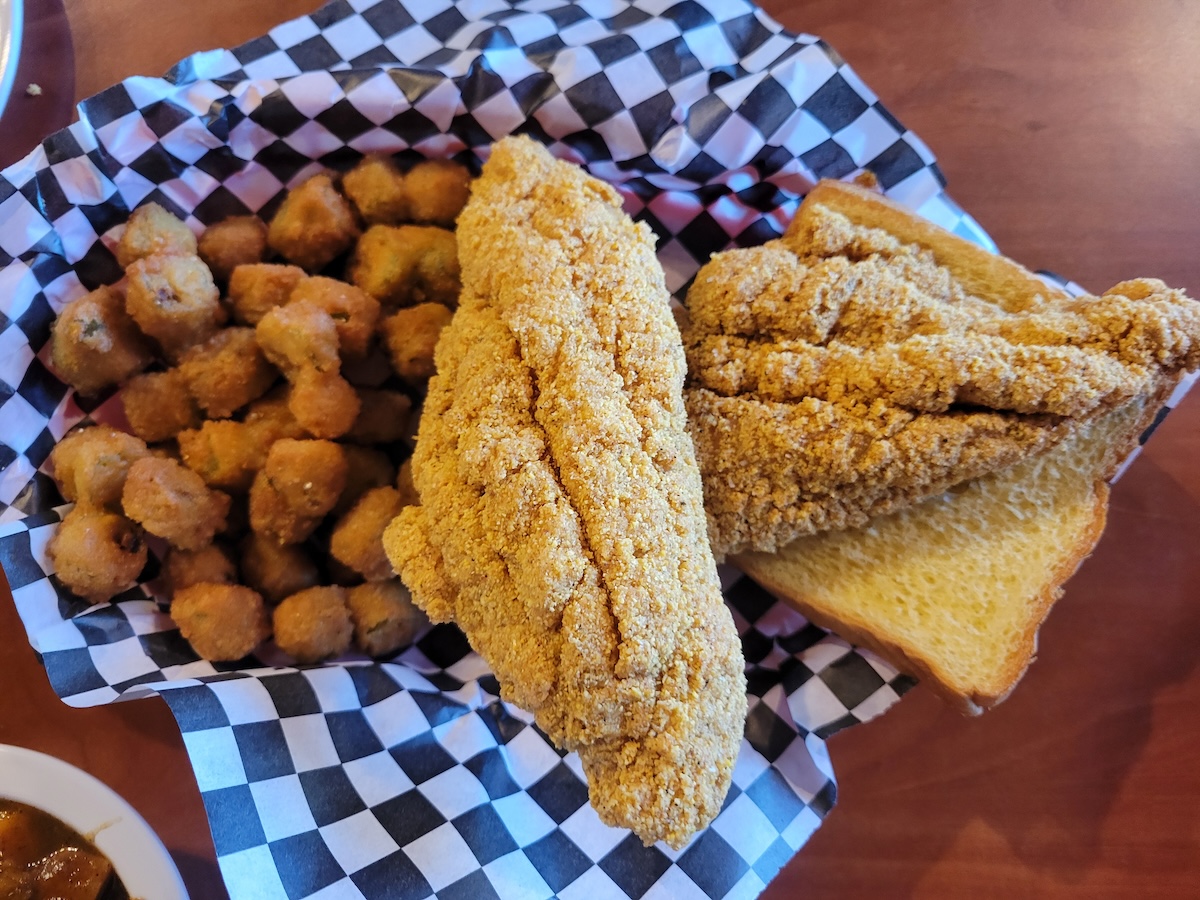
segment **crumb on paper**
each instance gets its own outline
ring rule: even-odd
[[[28,96],[33,97],[41,96],[43,92],[42,87],[36,83],[29,83],[26,88],[25,92]]]

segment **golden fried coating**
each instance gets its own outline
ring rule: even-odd
[[[241,493],[248,491],[256,474],[265,464],[269,449],[278,434],[273,427],[229,420],[205,420],[198,429],[190,429],[180,432],[177,439],[182,461],[191,470],[200,476],[208,486],[227,491]]]
[[[234,320],[240,324],[255,326],[269,310],[287,303],[295,286],[305,277],[304,271],[297,266],[268,263],[240,264],[230,274],[228,287],[228,298]]]
[[[352,386],[341,376],[337,324],[330,314],[312,301],[301,298],[267,313],[256,327],[256,336],[265,356],[284,373],[291,384],[288,400],[288,407],[299,426],[315,437],[330,439],[342,436],[352,427],[359,412],[360,401]]]
[[[1014,464],[1026,456],[1048,448],[1069,433],[1070,423],[1054,417],[1014,418],[985,410],[921,415],[878,402],[868,405],[838,405],[810,399],[791,404],[725,395],[694,386],[686,394],[689,423],[709,489],[705,496],[713,550],[719,556],[752,547],[771,550],[791,541],[795,534],[863,525],[870,517],[943,491],[960,482]]]
[[[864,525],[872,516],[898,509],[1044,450],[1066,437],[1077,422],[1135,397],[1156,392],[1165,374],[1200,363],[1200,305],[1156,281],[1121,284],[1101,297],[1072,297],[1039,282],[1014,264],[997,259],[992,265],[1013,289],[972,293],[964,279],[975,276],[953,249],[940,260],[930,246],[904,242],[888,231],[849,218],[820,198],[858,191],[827,185],[812,192],[785,236],[760,247],[717,254],[701,269],[687,297],[689,323],[684,332],[690,382],[684,395],[704,479],[710,538],[717,558],[750,549],[770,552],[806,533]],[[959,240],[943,233],[931,243]],[[868,209],[887,202],[867,199]]]
[[[416,635],[429,621],[413,602],[408,592],[397,578],[384,581],[373,581],[349,588],[345,595],[354,628],[355,641],[362,651],[373,657],[386,656],[411,643]]]
[[[365,492],[352,509],[340,518],[335,525],[330,540],[330,555],[359,574],[367,581],[381,581],[394,577],[395,573],[384,551],[382,537],[384,530],[405,505],[398,489],[386,485]]]
[[[391,485],[396,476],[396,468],[385,453],[379,449],[344,443],[343,448],[347,463],[347,477],[346,484],[337,502],[331,511],[332,515],[339,517],[349,511],[368,490]]]
[[[104,601],[134,586],[147,560],[147,549],[141,528],[123,516],[77,506],[62,519],[48,545],[47,554],[58,580],[72,593],[94,602]]]
[[[319,276],[310,276],[300,281],[293,290],[289,303],[306,302],[326,311],[334,321],[337,334],[339,352],[343,358],[360,359],[367,355],[380,313],[379,302],[356,286],[330,278]]]
[[[279,373],[267,360],[258,343],[255,329],[247,327],[228,327],[220,330],[207,341],[184,352],[180,359],[179,368],[187,382],[191,395],[208,416],[215,418],[228,418],[236,411],[262,396],[275,383]]]
[[[349,279],[379,301],[386,310],[423,302],[437,302],[452,308],[456,305],[461,283],[456,239],[453,232],[438,227],[406,225],[399,226],[373,225],[359,240],[348,268]]]
[[[413,221],[451,227],[467,201],[470,192],[471,176],[467,167],[451,160],[434,159],[418,162],[405,176],[404,183],[408,199],[410,215]]]
[[[412,401],[407,395],[397,391],[381,389],[360,389],[358,393],[360,404],[360,410],[352,428],[345,435],[346,439],[365,445],[390,443],[402,440],[407,433],[412,405]]]
[[[164,539],[173,546],[186,550],[197,550],[212,542],[213,536],[224,527],[231,502],[227,494],[209,489],[199,475],[174,460],[145,456],[131,466],[123,489],[122,504],[127,516],[142,525],[148,532]]]
[[[267,226],[255,215],[230,217],[209,227],[201,234],[196,251],[208,266],[214,277],[220,283],[227,283],[237,266],[257,264],[264,259],[267,249]]]
[[[165,577],[170,589],[173,594],[198,583],[231,584],[237,581],[237,568],[227,549],[221,544],[213,543],[195,550],[182,550],[173,547],[168,550],[164,562]]]
[[[373,155],[365,158],[342,178],[342,188],[347,198],[351,201],[366,224],[399,224],[410,219],[408,198],[403,175],[388,157]]]
[[[146,444],[139,438],[106,425],[95,425],[70,432],[52,450],[49,459],[54,478],[64,498],[86,508],[118,511],[126,478],[132,463],[150,454]]]
[[[268,245],[290,262],[311,273],[319,271],[352,246],[359,235],[359,228],[350,204],[335,188],[329,174],[319,174],[310,178],[289,192],[269,224]]]
[[[458,222],[464,281],[461,306],[440,340],[412,466],[421,505],[405,507],[385,533],[385,549],[415,601],[434,621],[455,621],[496,673],[504,698],[532,712],[539,726],[560,746],[580,753],[593,806],[605,822],[631,828],[644,841],[681,845],[720,811],[740,746],[746,709],[741,645],[721,591],[706,535],[699,471],[686,429],[682,393],[686,362],[650,231],[623,214],[619,193],[522,137],[497,142]]]
[[[240,569],[245,582],[257,591],[271,604],[277,604],[286,597],[310,587],[316,586],[320,580],[320,574],[310,551],[299,545],[281,545],[272,538],[252,532],[241,541],[240,548]]]
[[[281,439],[271,446],[265,466],[256,476],[250,491],[250,524],[254,531],[272,538],[280,544],[295,544],[306,539],[335,504],[346,484],[346,458],[342,447],[328,440],[303,440]]]
[[[266,359],[292,380],[297,372],[310,369],[323,373],[337,373],[340,368],[337,324],[327,311],[307,300],[298,300],[287,305],[272,309],[264,315],[255,328],[256,339]]]
[[[170,606],[170,615],[179,627],[181,635],[189,642],[198,655],[211,661],[237,661],[247,656],[271,634],[271,625],[262,597],[248,587],[223,583],[196,583],[175,593]]]
[[[261,437],[261,442],[267,445],[282,437],[298,439],[310,436],[299,424],[289,407],[290,389],[287,385],[280,385],[249,405],[243,420],[245,424],[254,428]]]
[[[126,418],[134,434],[149,444],[173,439],[182,430],[200,427],[201,413],[189,390],[187,380],[180,368],[171,368],[164,371],[139,374],[130,379],[122,387],[120,396]]]
[[[287,597],[275,608],[273,616],[276,644],[299,663],[312,663],[345,653],[350,647],[353,629],[344,589],[336,586],[312,587]]]
[[[116,258],[121,268],[127,268],[138,260],[155,254],[194,255],[197,251],[197,240],[187,225],[157,203],[151,202],[138,208],[130,215],[116,249]]]
[[[289,407],[299,426],[314,437],[325,439],[339,438],[348,433],[354,426],[360,411],[360,397],[350,384],[337,373],[323,373],[308,368],[295,374],[289,394]]]
[[[127,269],[128,283],[126,298],[126,310],[144,333],[155,339],[168,357],[174,359],[185,349],[208,339],[223,321],[224,313],[218,302],[218,290],[207,267],[197,256],[171,255],[159,253],[137,260]]]
[[[50,349],[50,363],[55,372],[81,395],[93,395],[144,369],[152,361],[152,354],[147,341],[125,310],[125,297],[116,287],[103,286],[65,305],[55,321],[52,330]]]
[[[435,370],[434,361],[434,350],[441,332],[454,316],[450,309],[439,303],[422,303],[396,312],[382,322],[381,328],[393,370],[409,384],[420,384],[432,376]]]

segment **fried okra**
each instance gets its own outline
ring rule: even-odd
[[[194,255],[197,251],[197,240],[186,224],[158,204],[151,202],[138,208],[130,215],[116,249],[117,260],[122,268],[127,268],[138,260],[157,254]]]
[[[291,265],[268,263],[240,264],[230,275],[228,287],[228,299],[234,320],[243,325],[257,325],[264,315],[271,310],[287,303],[295,286],[306,276],[301,268]]]
[[[344,435],[348,440],[367,445],[390,443],[401,440],[407,432],[412,403],[408,396],[398,391],[382,389],[359,389],[360,409],[352,428]]]
[[[345,589],[335,586],[323,586],[306,589],[284,599],[275,609],[273,614],[275,641],[279,648],[301,663],[312,663],[344,653],[349,649],[353,631],[353,627],[346,601]]]
[[[103,286],[67,304],[59,314],[52,328],[50,351],[51,367],[80,394],[93,395],[144,369],[153,360],[150,346],[125,309],[125,297],[116,287]]]
[[[386,581],[375,581],[349,588],[345,594],[354,628],[355,639],[359,647],[370,656],[378,657],[388,655],[405,646],[411,644],[417,633],[428,623],[428,619],[413,602],[410,595],[397,577]]]
[[[336,324],[327,312],[308,300],[301,299],[271,311],[256,326],[257,340],[265,356],[282,371],[291,384],[287,405],[301,427],[316,437],[330,439],[342,436],[352,427],[359,410],[359,399],[353,388],[341,377]]]
[[[334,320],[338,341],[338,350],[343,358],[361,359],[367,356],[380,314],[380,305],[378,301],[356,286],[330,278],[319,276],[311,276],[300,281],[291,294],[290,303],[307,302],[325,311]]]
[[[240,543],[240,569],[245,582],[260,593],[269,603],[276,604],[292,594],[317,585],[320,580],[320,574],[308,551],[297,544],[280,545],[275,539],[251,531]]]
[[[143,332],[156,340],[166,355],[174,360],[185,349],[208,339],[223,321],[224,313],[218,302],[218,290],[206,265],[196,256],[170,255],[159,253],[137,260],[126,270],[129,281],[126,296],[126,309]]]
[[[237,581],[237,569],[228,551],[220,544],[214,543],[191,551],[171,547],[165,556],[164,567],[166,580],[172,594],[198,583],[231,584]]]
[[[399,224],[408,220],[410,215],[404,176],[388,157],[373,155],[364,159],[342,178],[342,189],[366,224]]]
[[[250,588],[234,584],[202,582],[186,587],[175,593],[170,606],[170,614],[183,636],[200,656],[211,661],[237,661],[247,656],[271,634],[270,620],[262,597]]]
[[[131,466],[123,489],[122,502],[126,515],[143,526],[149,532],[184,550],[196,550],[212,542],[214,535],[225,527],[231,499],[222,492],[211,490],[197,474],[174,460],[151,457],[143,457]]]
[[[451,160],[435,159],[418,162],[405,176],[404,183],[410,216],[413,221],[451,227],[467,202],[470,190],[471,175],[466,167]]]
[[[275,308],[264,315],[255,328],[255,335],[265,357],[291,381],[299,371],[309,369],[321,373],[337,373],[340,369],[339,346],[336,322],[328,312],[315,304],[305,300],[298,300],[285,306]]]
[[[336,189],[329,175],[318,173],[289,192],[270,223],[268,231],[268,245],[290,262],[310,272],[319,271],[352,246],[360,233],[351,204]]]
[[[354,425],[357,420],[360,408],[359,395],[349,383],[338,374],[317,372],[313,370],[302,370],[295,376],[289,394],[289,408],[299,425],[308,433],[317,438],[332,439],[344,436]]]
[[[126,417],[134,434],[148,443],[165,441],[173,438],[183,430],[200,426],[201,413],[188,388],[188,381],[178,367],[163,371],[139,374],[127,381],[121,389],[120,396]]]
[[[271,446],[265,465],[256,476],[250,490],[250,524],[253,531],[272,538],[280,544],[294,544],[305,540],[336,503],[346,484],[346,459],[342,447],[328,440],[303,440],[281,439]]]
[[[343,448],[347,463],[347,481],[342,493],[331,512],[335,516],[339,517],[350,510],[366,492],[372,489],[391,485],[396,475],[396,469],[386,454],[378,449],[350,444],[344,444]]]
[[[179,368],[187,381],[191,395],[208,416],[215,418],[228,418],[237,410],[262,396],[275,383],[279,373],[267,360],[257,341],[255,329],[247,327],[229,327],[219,331],[204,343],[188,350],[182,355]]]
[[[199,428],[186,430],[177,435],[182,462],[209,486],[231,492],[245,492],[250,488],[255,476],[265,463],[273,433],[246,423],[232,420],[207,420]]]
[[[262,262],[267,250],[267,225],[254,215],[229,217],[209,227],[201,234],[196,251],[208,266],[217,282],[227,283],[237,266]]]
[[[438,227],[407,225],[398,226],[374,225],[359,239],[348,269],[350,280],[378,300],[387,310],[423,302],[437,302],[453,308],[456,304],[461,286],[456,239],[453,232]]]
[[[340,518],[335,525],[330,540],[330,552],[333,557],[358,573],[367,581],[380,581],[395,577],[395,573],[384,551],[382,537],[384,530],[405,505],[400,494],[394,487],[386,486],[367,491],[349,512]]]
[[[124,516],[77,506],[65,516],[48,544],[47,552],[59,581],[73,593],[83,598],[97,602],[106,600],[134,586],[147,560],[147,549],[141,528]]]
[[[118,511],[129,470],[136,461],[149,455],[149,449],[141,439],[106,425],[96,425],[74,431],[65,436],[54,448],[49,458],[55,480],[64,498],[86,508]]]
[[[394,371],[407,383],[418,384],[428,380],[435,372],[434,351],[442,330],[450,321],[453,314],[446,306],[436,303],[423,303],[396,312],[383,321],[381,330]]]
[[[280,385],[249,405],[243,420],[245,424],[254,428],[261,437],[262,442],[267,445],[281,438],[291,438],[298,439],[311,436],[298,422],[289,407],[290,389],[289,385]]]

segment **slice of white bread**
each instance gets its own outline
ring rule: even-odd
[[[745,553],[730,561],[819,625],[874,651],[902,671],[917,677],[963,712],[977,714],[1006,698],[1035,657],[1037,631],[1061,592],[1061,586],[1092,551],[1105,525],[1108,491],[1106,480],[1134,446],[1167,394],[1140,398],[1081,424],[1068,439],[1048,451],[857,528],[799,538],[775,554]]]
[[[832,180],[822,180],[808,193],[787,230],[789,235],[802,233],[809,227],[811,218],[824,209],[840,213],[856,226],[883,229],[903,243],[917,245],[931,252],[939,265],[948,268],[965,291],[1009,311],[1021,311],[1045,298],[1066,298],[1065,291],[1050,285],[1011,259],[989,251],[978,245],[922,218],[906,207],[872,189],[860,185]]]

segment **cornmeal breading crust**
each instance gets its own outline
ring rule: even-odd
[[[630,828],[648,843],[660,839],[679,846],[720,811],[740,745],[746,708],[742,653],[730,612],[724,606],[706,531],[700,480],[681,395],[686,363],[650,232],[623,214],[617,192],[523,138],[497,142],[457,226],[464,288],[455,317],[441,336],[412,466],[421,504],[406,509],[384,535],[387,552],[418,604],[436,621],[455,621],[496,673],[505,698],[529,710],[556,745],[580,752],[594,807],[604,821]]]
[[[785,236],[763,246],[718,253],[699,273],[690,291],[684,339],[690,371],[685,400],[703,474],[712,546],[717,558],[747,550],[772,551],[805,534],[854,526],[1045,450],[1067,436],[1076,424],[1138,397],[1153,395],[1175,372],[1200,365],[1200,304],[1154,279],[1122,282],[1101,296],[1069,297],[1007,261],[933,227],[884,199],[850,185],[824,183],[811,192]]]

